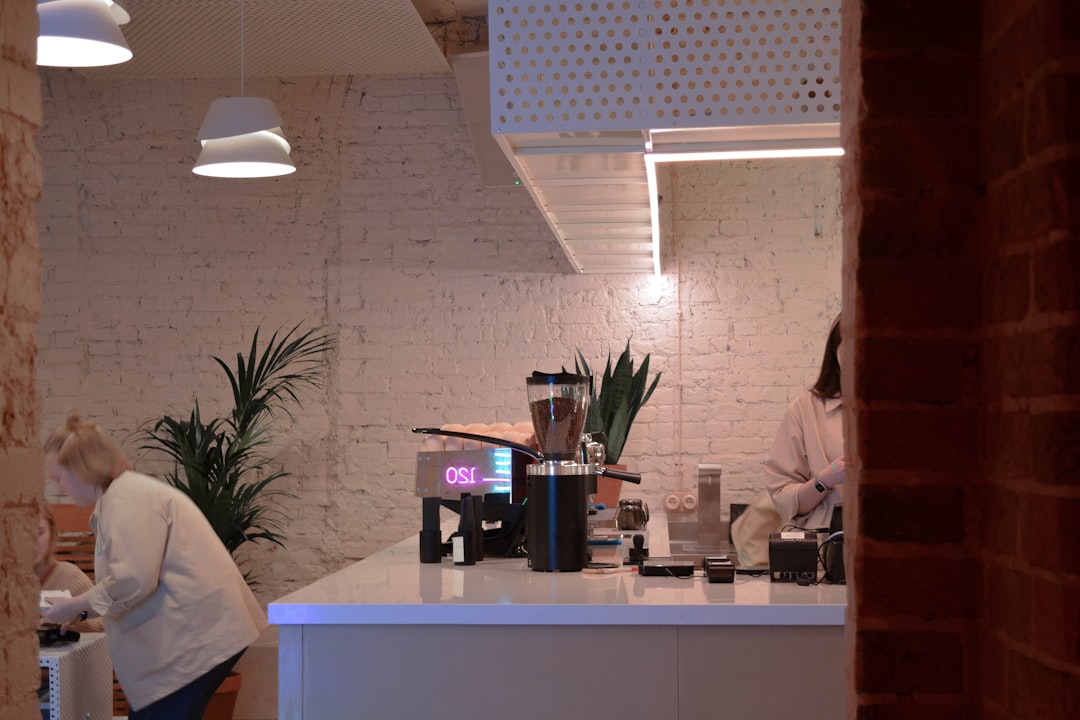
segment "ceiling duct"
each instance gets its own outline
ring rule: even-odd
[[[517,174],[493,136],[491,130],[491,115],[489,69],[489,54],[485,51],[453,55],[449,59],[457,84],[473,149],[478,164],[482,185],[490,187],[506,187],[520,185]]]
[[[492,131],[579,272],[660,272],[660,253],[655,190],[650,190],[656,162],[695,161],[789,151],[839,152],[840,88],[840,0],[741,0],[672,0],[662,3],[610,3],[585,16],[568,4],[523,4],[515,0],[490,0],[489,18]]]

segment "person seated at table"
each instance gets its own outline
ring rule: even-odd
[[[80,595],[93,587],[93,582],[81,569],[72,563],[55,559],[57,528],[55,516],[49,505],[43,504],[40,509],[38,525],[38,548],[33,567],[42,591],[68,591],[73,596]],[[101,618],[90,618],[73,623],[68,629],[81,633],[100,633],[105,631]]]

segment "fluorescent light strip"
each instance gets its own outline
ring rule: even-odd
[[[843,156],[844,152],[843,147],[818,147],[810,148],[750,149],[685,152],[645,152],[644,157],[649,196],[651,220],[653,265],[655,276],[661,275],[660,262],[660,238],[659,205],[656,169],[656,164],[662,162],[698,162],[718,160],[763,159],[825,157]],[[647,148],[654,146],[651,140],[646,143]]]
[[[655,276],[661,276],[660,256],[659,202],[655,161],[650,161],[650,153],[645,153],[645,167],[648,187],[651,222],[652,248],[653,267]]]
[[[721,151],[679,152],[653,152],[645,154],[646,163],[669,162],[696,162],[718,160],[801,158],[839,156],[843,155],[843,147],[820,147],[814,148],[745,149]]]

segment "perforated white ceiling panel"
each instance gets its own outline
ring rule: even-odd
[[[657,272],[659,261],[657,204],[648,164],[723,152],[819,148],[838,144],[840,111],[840,0],[491,0],[488,19],[490,40],[491,129],[578,272]]]
[[[451,72],[446,60],[411,0],[244,0],[244,71],[245,77],[357,75],[404,75]],[[177,78],[240,77],[241,0],[119,0],[132,19],[121,29],[135,57],[129,62],[105,68],[87,69],[86,75],[104,78]]]
[[[836,122],[839,117],[839,51],[840,17],[836,0],[608,0],[602,1],[496,0],[488,17],[491,37],[493,131],[498,132],[534,132]]]

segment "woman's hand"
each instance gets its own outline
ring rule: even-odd
[[[84,618],[80,617],[82,613],[88,610],[87,602],[81,596],[72,598],[57,598],[53,600],[51,606],[42,613],[42,621],[60,625],[66,630],[68,626]]]
[[[827,468],[818,475],[817,480],[828,489],[845,483],[845,460],[842,456],[832,461],[828,468]]]

